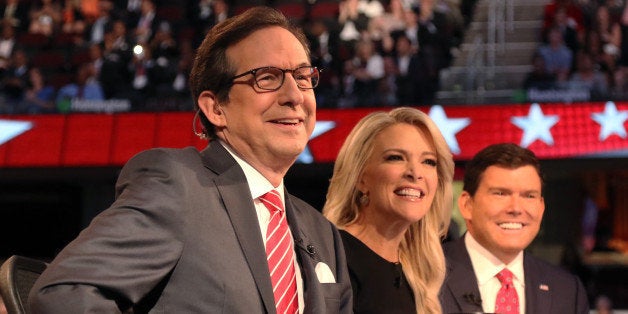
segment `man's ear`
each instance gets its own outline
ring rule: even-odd
[[[471,220],[472,216],[472,204],[473,200],[470,194],[466,191],[462,191],[458,199],[458,205],[460,212],[462,216],[465,220]]]
[[[198,104],[200,109],[207,118],[211,124],[217,127],[221,127],[226,125],[226,119],[223,111],[219,103],[216,98],[218,97],[211,91],[202,91],[198,98]]]

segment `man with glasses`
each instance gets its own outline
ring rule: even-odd
[[[196,134],[211,140],[207,148],[200,152],[193,148],[177,149],[154,149],[138,154],[125,165],[117,182],[117,200],[56,257],[35,284],[29,299],[32,313],[115,313],[119,312],[154,313],[351,313],[351,290],[342,243],[337,230],[312,207],[288,193],[283,186],[283,177],[305,146],[314,128],[316,104],[313,89],[318,85],[319,71],[311,66],[307,43],[302,33],[290,25],[285,17],[273,9],[259,7],[227,20],[211,29],[198,50],[190,78],[191,91],[198,110],[192,125],[200,119],[203,131]]]

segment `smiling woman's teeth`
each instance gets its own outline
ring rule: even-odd
[[[521,229],[522,228],[522,224],[521,223],[517,223],[511,222],[513,223],[503,223],[499,224],[500,227],[504,229],[508,229],[513,230]]]
[[[422,198],[425,194],[422,191],[413,189],[405,188],[407,189],[403,189],[395,191],[396,194],[402,196],[406,196]]]

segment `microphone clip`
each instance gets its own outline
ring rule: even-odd
[[[474,293],[465,293],[463,296],[464,299],[468,302],[477,306],[482,306],[482,301],[480,297],[475,295]]]

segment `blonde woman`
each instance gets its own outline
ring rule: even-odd
[[[447,144],[434,122],[420,110],[401,106],[389,112],[374,112],[362,119],[349,134],[338,155],[323,211],[325,216],[339,227],[345,248],[354,296],[354,313],[441,313],[438,295],[445,274],[445,262],[440,240],[446,233],[449,223],[452,201],[452,183],[454,164]]]

